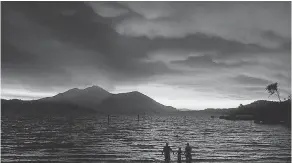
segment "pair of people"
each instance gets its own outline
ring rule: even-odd
[[[171,148],[168,144],[167,142],[165,147],[164,145],[164,147],[162,153],[163,155],[164,153],[165,161],[165,162],[169,162],[170,160],[170,152],[173,152],[174,155],[175,153],[175,151],[174,153]],[[188,142],[185,148],[185,152],[184,152],[186,159],[186,163],[191,163],[192,158],[191,153],[192,149],[189,144]],[[181,162],[182,151],[180,147],[177,152],[176,151],[177,155],[177,159],[178,163],[182,163]]]

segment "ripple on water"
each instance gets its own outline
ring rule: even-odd
[[[167,141],[174,151],[180,147],[184,147],[187,141],[193,146],[193,158],[199,162],[285,162],[290,159],[291,145],[290,130],[279,126],[265,126],[254,124],[248,121],[234,122],[200,116],[146,116],[137,123],[136,116],[113,116],[109,125],[106,116],[94,116],[66,117],[58,116],[42,117],[32,116],[6,117],[2,115],[2,122],[1,137],[2,141],[1,152],[3,162],[50,162],[54,161],[67,162],[90,162],[131,160],[133,161],[137,160],[152,161],[163,160],[161,153],[162,148]],[[176,157],[172,155],[173,161]]]

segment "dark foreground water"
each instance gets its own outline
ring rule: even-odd
[[[290,129],[276,125],[263,125],[255,124],[250,121],[229,121],[217,119],[212,119],[208,116],[151,116],[141,117],[139,123],[136,116],[119,116],[112,118],[109,125],[106,116],[77,116],[73,117],[55,116],[36,116],[6,117],[2,115],[1,131],[2,133],[1,158],[1,162],[103,162],[144,161],[158,162],[162,160],[161,150],[167,140],[173,149],[177,150],[178,147],[184,147],[187,142],[193,146],[193,157],[196,162],[275,162],[290,162],[290,147],[291,149]],[[172,161],[177,157],[172,155]]]

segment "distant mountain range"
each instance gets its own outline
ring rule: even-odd
[[[146,112],[157,113],[162,113],[172,111],[176,111],[176,109],[172,107],[165,106],[159,103],[147,96],[139,92],[135,91],[134,92],[115,94],[111,95],[100,103],[99,108],[101,110],[104,112],[117,113],[125,113],[123,112],[130,113],[142,113]]]
[[[38,100],[38,101],[53,102],[57,102],[68,103],[76,105],[82,107],[84,107],[92,109],[97,109],[98,106],[101,102],[102,101],[111,96],[112,94],[102,88],[101,88],[97,86],[93,86],[83,89],[79,89],[77,88],[71,89],[65,92],[57,94],[57,95],[50,97],[43,98]]]
[[[188,113],[199,113],[197,112],[212,114],[221,114],[221,115],[233,113],[234,112],[242,114],[248,114],[251,112],[255,111],[259,108],[267,108],[275,104],[276,104],[280,103],[276,101],[258,100],[253,102],[249,104],[248,104],[233,108],[209,108],[202,110],[190,110],[186,109],[182,110],[182,109],[179,110]],[[281,103],[285,102],[286,101],[282,101]]]
[[[89,113],[93,112],[107,114],[118,114],[159,113],[165,113],[177,111],[175,108],[163,105],[159,103],[147,96],[137,91],[125,93],[116,94],[112,94],[104,89],[97,86],[93,86],[83,89],[74,88],[51,97],[48,97],[37,100],[26,101],[18,100],[1,100],[2,113],[36,113],[52,113],[56,112],[65,114],[69,114],[70,112],[79,113]]]

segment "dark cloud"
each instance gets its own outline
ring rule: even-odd
[[[238,83],[246,85],[266,85],[271,84],[271,81],[268,81],[268,80],[255,77],[244,75],[240,75],[233,78],[233,80],[234,80]]]
[[[265,47],[275,47],[279,46],[279,42],[276,40],[269,40],[263,37],[263,32],[270,31],[281,37],[290,36],[290,11],[290,7],[289,3],[282,2],[284,3],[252,2],[230,2],[226,3],[210,2],[186,2],[182,3],[172,2],[130,2],[120,2],[125,6],[127,6],[132,12],[142,15],[138,17],[129,17],[118,24],[115,28],[119,33],[136,37],[143,36],[151,38],[157,38],[161,37],[170,38],[182,38],[192,34],[201,33],[214,36],[221,37],[246,44],[258,44]]]
[[[246,61],[240,61],[236,63],[232,63],[228,64],[221,62],[217,62],[213,61],[213,59],[209,56],[205,55],[203,56],[191,56],[184,60],[179,60],[171,61],[171,63],[175,64],[186,65],[195,68],[212,69],[217,69],[224,68],[228,69],[233,68],[237,68],[243,66],[253,65],[257,63],[254,63]]]
[[[186,3],[158,2],[48,2],[2,2],[2,36],[1,40],[2,68],[2,86],[6,89],[12,89],[17,85],[30,90],[58,92],[68,88],[95,84],[111,89],[124,85],[134,86],[139,84],[158,83],[180,87],[186,89],[202,92],[210,91],[218,86],[210,76],[215,77],[220,80],[241,85],[263,85],[279,79],[279,83],[285,83],[282,88],[288,92],[291,69],[291,41],[289,27],[286,22],[290,8],[280,3],[224,3],[204,3],[190,2]],[[225,87],[216,89],[219,97],[236,96],[236,88],[229,88],[227,83]],[[241,20],[236,24],[232,24],[236,20]],[[211,89],[208,88],[207,84],[212,84]],[[251,20],[250,13],[255,14]],[[249,74],[244,76],[238,74]]]
[[[262,34],[261,34],[264,39],[274,40],[280,42],[289,42],[290,39],[287,37],[286,38],[275,33],[276,32],[270,31],[263,31]]]
[[[63,7],[63,3],[21,3],[16,5],[8,3],[9,11],[4,12],[3,16],[6,21],[3,22],[4,26],[3,30],[8,36],[4,36],[3,53],[4,61],[9,60],[9,61],[16,60],[9,65],[15,65],[17,70],[19,63],[19,58],[24,58],[23,63],[29,67],[21,67],[23,71],[20,73],[26,75],[38,80],[38,76],[36,76],[30,71],[40,71],[44,73],[50,71],[44,64],[52,65],[55,70],[58,66],[61,69],[71,63],[75,66],[90,64],[98,71],[102,69],[115,80],[127,80],[127,78],[133,78],[146,77],[162,73],[170,73],[175,72],[170,69],[161,62],[146,62],[140,61],[141,55],[145,54],[145,47],[143,44],[130,39],[128,40],[118,36],[116,32],[111,29],[109,25],[98,22],[94,22],[85,15],[78,15],[79,12],[89,10],[82,4],[74,5],[75,3],[66,8],[73,10],[78,6],[81,11],[78,10],[74,15],[69,18],[62,16],[58,13]],[[11,22],[15,21],[19,23],[20,19],[28,17],[31,19],[21,19],[27,24],[28,28],[17,31],[10,30],[22,24],[13,24]],[[24,38],[13,38],[14,31],[20,35],[24,35]],[[41,31],[50,34],[44,35],[43,32],[39,38],[37,31]],[[56,74],[52,68],[50,75],[54,76]],[[17,10],[17,14],[14,13],[16,9],[22,10],[23,14]],[[7,63],[6,61],[3,66],[5,72]],[[55,72],[61,73],[62,69]],[[77,51],[80,54],[73,54]],[[19,45],[19,42],[24,44]],[[58,80],[58,76],[55,76]]]
[[[36,54],[27,54],[33,56],[37,55],[38,59],[32,57],[31,60],[38,60],[38,64],[42,64],[40,60],[43,59],[46,63],[51,61],[51,64],[57,66],[65,66],[63,62],[72,62],[75,58],[68,59],[73,51],[69,51],[64,48],[78,48],[80,54],[76,59],[85,58],[89,58],[90,61],[95,61],[97,69],[104,69],[110,72],[115,80],[119,77],[125,80],[129,77],[145,77],[157,74],[174,72],[161,62],[141,62],[140,59],[146,58],[149,52],[161,49],[179,49],[200,51],[209,50],[215,50],[221,53],[229,53],[257,49],[257,47],[226,40],[218,37],[210,37],[203,34],[197,34],[191,35],[185,38],[175,38],[171,39],[161,38],[150,39],[145,37],[134,38],[120,35],[111,27],[111,23],[107,18],[99,17],[87,6],[82,3],[70,3],[68,6],[67,3],[51,2],[50,3],[44,2],[14,3],[4,3],[4,15],[3,13],[4,23],[3,31],[8,36],[4,37],[5,42],[7,37],[9,41],[23,48],[24,45],[19,45],[25,43],[25,47],[26,53],[38,53]],[[21,29],[21,32],[17,32],[18,35],[24,35],[24,38],[16,38],[13,28],[19,28],[21,22],[25,24],[27,28]],[[35,44],[42,44],[42,49],[36,51],[38,48]],[[65,14],[61,14],[65,11],[69,11],[75,14]],[[3,49],[7,51],[8,49],[4,44]],[[62,56],[57,55],[61,50]],[[3,54],[5,58],[9,52]],[[42,53],[48,53],[48,51],[52,51],[48,54],[39,54]],[[22,54],[19,57],[27,57]],[[86,62],[82,62],[79,64],[86,64]],[[38,66],[34,69],[40,70]],[[56,56],[59,60],[54,60]],[[79,62],[74,62],[75,66]]]

